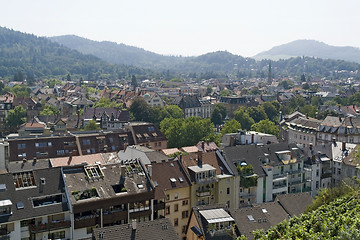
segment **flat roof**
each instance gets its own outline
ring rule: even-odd
[[[223,222],[234,221],[234,220],[224,209],[220,208],[219,209],[201,210],[199,212],[207,221],[209,223],[214,223]]]
[[[188,168],[194,172],[200,172],[212,170],[216,170],[216,168],[208,164],[203,164],[202,167],[197,166],[199,165],[193,166],[189,166]]]

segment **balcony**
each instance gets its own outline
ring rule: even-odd
[[[35,224],[31,224],[29,225],[29,229],[30,233],[37,233],[46,232],[59,229],[68,228],[71,226],[71,221],[67,220],[62,220],[60,221],[55,221],[47,223],[42,223],[37,225]]]
[[[74,224],[74,228],[76,229],[81,228],[94,226],[98,223],[100,223],[100,220],[98,215],[90,215],[83,217],[75,218]]]
[[[210,196],[211,192],[211,191],[210,189],[206,189],[204,190],[197,190],[196,193],[197,196],[200,197]]]
[[[0,239],[3,240],[10,240],[10,232],[6,229],[0,229]]]
[[[122,220],[127,220],[128,216],[128,212],[126,211],[117,211],[115,212],[104,212],[103,217],[103,224],[110,224],[117,221]]]
[[[273,181],[278,181],[287,180],[287,178],[288,178],[286,173],[281,173],[283,174],[274,174],[273,177]]]

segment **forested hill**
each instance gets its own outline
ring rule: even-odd
[[[42,78],[54,76],[78,75],[89,80],[105,78],[111,79],[134,75],[141,75],[145,77],[155,77],[164,76],[168,78],[181,75],[200,79],[218,78],[222,79],[235,78],[249,78],[256,77],[267,78],[269,60],[256,61],[251,58],[246,58],[223,51],[209,53],[196,57],[173,57],[160,55],[137,48],[124,45],[106,42],[95,42],[91,44],[91,48],[97,48],[96,52],[101,52],[110,56],[127,56],[122,58],[123,65],[110,63],[99,55],[94,56],[87,52],[88,56],[74,49],[64,46],[45,38],[0,27],[0,78],[7,77],[11,78],[20,72],[28,79]],[[308,76],[330,77],[352,77],[359,78],[359,73],[355,74],[351,73],[360,69],[360,64],[336,60],[327,60],[309,57],[298,57],[285,60],[273,61],[271,65],[274,78],[285,76],[294,76],[298,77],[303,73]],[[84,45],[91,40],[84,40],[75,36],[66,39],[72,42],[72,47]],[[124,53],[116,52],[117,48],[122,48]],[[144,70],[144,66],[148,66],[151,70]],[[104,46],[113,46],[109,48]]]
[[[166,56],[158,54],[139,48],[123,44],[118,44],[114,42],[106,41],[99,42],[80,37],[73,35],[65,35],[63,36],[50,37],[49,39],[72,49],[74,49],[84,54],[91,54],[111,63],[118,64],[135,65],[141,67],[155,69],[165,69],[174,68],[178,64],[183,62],[186,59],[182,57]]]
[[[319,41],[311,40],[297,40],[292,42],[274,47],[267,51],[262,52],[253,57],[256,59],[274,59],[272,60],[284,59],[294,57],[300,57],[304,56],[321,58],[326,59],[343,60],[347,61],[360,63],[360,49],[353,47],[344,47],[332,46]]]
[[[199,78],[221,77],[225,77],[230,74],[234,74],[241,78],[244,77],[266,77],[268,69],[269,60],[256,61],[251,58],[246,58],[224,51],[220,51],[209,53],[196,57],[183,57],[165,56],[154,53],[138,48],[111,42],[99,42],[86,39],[73,35],[53,37],[50,39],[66,46],[87,54],[93,54],[106,61],[114,63],[130,64],[140,67],[149,67],[155,70],[167,70],[178,73],[186,73]],[[333,72],[339,72],[343,70],[350,71],[355,71],[360,69],[359,64],[338,60],[323,59],[312,57],[295,57],[290,59],[276,61],[272,62],[274,77],[287,76],[299,76],[304,73],[307,75],[318,76],[325,76],[334,75]]]
[[[9,77],[21,72],[28,77],[34,78],[48,76],[66,76],[68,73],[77,75],[85,76],[89,79],[94,78],[98,78],[105,73],[109,77],[118,77],[123,75],[143,73],[145,71],[134,67],[123,66],[110,64],[92,55],[85,55],[77,51],[60,45],[45,38],[23,33],[6,28],[0,27],[0,77]]]

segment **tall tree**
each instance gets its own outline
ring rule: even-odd
[[[239,107],[239,109],[235,111],[234,112],[234,118],[241,124],[242,128],[243,129],[250,130],[251,126],[255,123],[254,119],[250,117],[250,115],[246,112],[245,107]]]
[[[224,134],[230,133],[234,133],[238,132],[239,129],[241,129],[241,125],[237,120],[233,119],[231,120],[230,120],[226,122],[221,130],[221,133]]]
[[[131,84],[133,87],[134,92],[135,90],[138,86],[137,80],[135,75],[132,75],[131,80]]]
[[[90,120],[87,124],[86,126],[85,124],[84,130],[100,130],[100,128],[97,123],[96,120]]]
[[[153,114],[153,110],[150,105],[149,106],[143,98],[135,98],[132,103],[129,109],[130,113],[132,113],[133,116],[135,121],[142,121],[149,122],[153,122],[154,118]]]
[[[277,136],[278,136],[279,132],[279,130],[278,126],[274,125],[276,124],[272,122],[268,119],[264,120],[259,121],[261,122],[256,123],[251,126],[251,130],[258,132],[270,134]]]
[[[26,118],[26,110],[21,106],[16,106],[13,110],[9,110],[8,116],[6,118],[6,125],[9,131],[11,132],[15,132],[17,131],[19,126],[25,122]]]

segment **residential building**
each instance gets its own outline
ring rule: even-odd
[[[238,133],[233,133],[225,134],[222,138],[222,147],[226,147],[238,145],[257,144],[263,144],[278,143],[277,137],[273,135],[253,131],[249,131],[239,130]]]
[[[147,166],[148,172],[155,186],[155,196],[154,205],[164,203],[164,207],[154,214],[156,218],[164,217],[169,218],[178,236],[183,239],[185,236],[185,231],[187,226],[189,213],[191,209],[190,207],[191,195],[190,197],[191,184],[179,160],[172,161],[153,163]]]
[[[213,107],[213,105],[210,100],[203,100],[194,95],[183,95],[185,96],[180,96],[175,98],[173,104],[174,104],[178,106],[183,110],[184,114],[184,118],[192,117],[193,116],[197,116],[203,118],[210,118]]]
[[[192,209],[188,226],[186,233],[186,239],[202,240],[221,239],[226,240],[230,240],[236,238],[239,234],[234,218],[230,215],[227,206],[223,205],[205,205],[203,206],[197,206],[192,208]]]
[[[18,172],[14,172],[0,175],[0,206],[1,210],[0,219],[1,230],[0,231],[1,239],[72,239],[70,215],[64,188],[64,183],[62,177],[60,168],[46,168],[48,169],[27,170]]]
[[[104,227],[116,224],[130,223],[133,219],[139,222],[154,220],[153,200],[155,195],[153,186],[139,161],[135,160],[130,160],[119,164],[109,164],[105,166],[97,165],[76,166],[63,168],[63,177],[65,182],[67,199],[69,199],[70,211],[72,215],[71,222],[72,239],[78,239],[91,237],[93,228],[98,227]]]
[[[138,122],[132,122],[125,126],[125,128],[131,132],[133,140],[134,140],[134,145],[141,145],[159,151],[167,148],[167,143],[168,141],[164,134],[153,124],[152,123]]]
[[[257,106],[259,103],[255,101],[255,97],[253,96],[230,96],[226,97],[220,97],[220,98],[219,102],[223,104],[225,107],[227,111],[229,117],[232,118],[233,116],[233,112],[237,110],[240,106],[249,107],[253,106]]]
[[[235,183],[236,179],[234,174],[221,155],[219,151],[203,152],[199,151],[195,154],[192,154],[181,156],[180,160],[187,172],[192,184],[191,189],[191,206],[215,204],[226,204],[232,208],[236,206],[235,199]]]
[[[319,127],[321,123],[321,121],[313,118],[305,117],[300,117],[298,118],[288,122],[286,122],[286,126],[288,134],[288,143],[293,143],[298,144],[303,146],[301,147],[308,147],[312,144],[313,146],[317,145],[316,138],[317,132]]]

